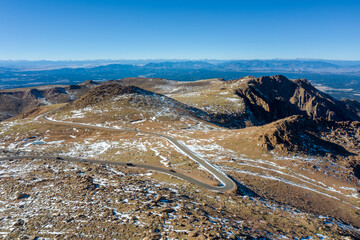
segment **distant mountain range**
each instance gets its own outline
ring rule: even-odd
[[[201,79],[218,78],[222,78],[225,80],[232,80],[251,75],[257,77],[268,75],[268,76],[282,74],[294,79],[305,78],[324,91],[337,98],[351,98],[360,100],[360,61],[311,60],[302,59],[294,60],[287,60],[275,59],[273,60],[235,60],[231,61],[211,60],[198,61],[180,60],[104,60],[82,61],[0,61],[0,88],[5,89],[17,87],[27,87],[39,85],[54,84],[76,84],[89,79],[101,81],[132,77],[164,78],[182,81],[192,81]]]
[[[257,69],[265,70],[267,69],[274,70],[278,69],[290,71],[304,71],[305,68],[309,71],[318,71],[322,72],[326,70],[336,70],[334,69],[345,71],[358,71],[360,66],[360,61],[331,60],[313,59],[302,59],[288,60],[284,59],[258,60],[213,60],[176,60],[148,59],[146,60],[100,60],[60,61],[54,61],[42,60],[38,61],[20,60],[0,60],[0,69],[5,68],[17,70],[47,70],[63,68],[95,67],[99,66],[103,66],[111,64],[119,64],[143,66],[147,68],[165,68],[188,69],[206,69],[221,70],[225,69],[240,70],[248,70]]]

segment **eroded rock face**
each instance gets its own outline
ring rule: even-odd
[[[359,122],[338,122],[316,119],[315,120],[306,116],[297,115],[288,117],[260,127],[258,127],[257,134],[258,144],[268,150],[275,150],[279,152],[298,152],[312,155],[329,156],[353,156],[359,149],[359,139],[358,135],[359,127]],[[347,142],[342,142],[343,136],[346,136]]]
[[[294,80],[290,80],[283,76],[277,74],[277,76],[254,78],[249,78],[242,82],[236,92],[244,101],[248,110],[252,112],[257,120],[262,124],[269,123],[287,117],[294,115],[303,115],[308,116],[313,119],[323,119],[335,121],[356,121],[360,120],[359,116],[356,113],[356,109],[350,107],[349,103],[345,101],[339,101],[334,99],[328,95],[318,90],[314,87],[305,79]]]

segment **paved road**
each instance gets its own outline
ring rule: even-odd
[[[153,170],[161,172],[172,175],[179,178],[190,182],[199,186],[213,191],[226,192],[233,191],[237,189],[236,183],[224,173],[205,160],[201,158],[193,152],[183,144],[178,141],[173,137],[162,134],[145,131],[142,131],[134,129],[122,129],[107,127],[97,126],[80,123],[76,123],[60,121],[53,120],[48,118],[47,115],[57,110],[54,110],[42,115],[42,119],[47,122],[55,124],[68,125],[73,127],[77,127],[93,129],[108,130],[122,132],[128,132],[128,131],[146,134],[164,138],[171,143],[177,148],[190,158],[198,163],[214,176],[218,179],[221,184],[220,186],[213,186],[197,180],[186,175],[175,171],[170,169],[164,168],[148,165],[122,162],[104,161],[97,160],[76,158],[66,157],[61,157],[61,159],[74,162],[79,162],[84,161],[99,164],[106,164],[120,166],[135,167],[144,168],[149,170]],[[12,157],[0,158],[0,161],[4,161],[14,159],[34,158],[39,159],[59,159],[59,157],[54,157],[35,155],[37,156],[20,156]]]
[[[44,159],[48,160],[48,159],[61,161],[64,160],[72,162],[87,162],[97,164],[103,164],[117,166],[126,167],[130,167],[143,168],[148,170],[152,170],[160,172],[177,177],[190,182],[201,187],[214,191],[224,192],[233,190],[227,188],[209,185],[203,182],[197,180],[179,172],[173,171],[170,169],[153,166],[149,165],[132,163],[108,161],[95,160],[91,159],[86,159],[67,157],[42,156],[38,155],[28,155],[24,156],[19,156],[0,158],[0,162],[2,161],[6,161],[26,159]]]

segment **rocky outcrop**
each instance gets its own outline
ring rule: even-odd
[[[339,101],[320,91],[315,88],[306,79],[290,80],[283,76],[277,74],[277,76],[254,78],[248,78],[243,80],[236,91],[237,95],[243,99],[248,110],[252,112],[260,124],[265,124],[294,115],[302,115],[307,116],[313,119],[323,119],[335,121],[358,121],[360,118],[347,102],[343,101]]]
[[[85,86],[94,85],[98,85],[100,84],[92,80],[87,80],[77,85],[81,86]]]
[[[293,152],[315,155],[326,156],[332,157],[337,155],[346,156],[354,155],[334,139],[323,136],[330,135],[336,131],[341,131],[343,128],[340,123],[323,120],[314,120],[304,116],[296,115],[259,127],[257,131],[257,140],[258,144],[268,150],[273,150],[284,153]],[[348,123],[344,123],[346,126]]]
[[[358,116],[360,117],[360,102],[356,101],[357,100],[348,99],[345,99],[341,100],[345,106],[348,111],[352,111],[353,112]]]

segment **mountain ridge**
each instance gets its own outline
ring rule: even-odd
[[[330,120],[344,121],[348,120],[355,121],[360,121],[359,117],[346,102],[337,100],[313,87],[308,81],[304,79],[290,80],[280,74],[275,76],[255,78],[249,78],[241,83],[240,87],[235,92],[245,100],[247,106],[256,116],[260,123],[269,123],[276,120],[294,115],[306,115],[314,119],[319,118]]]
[[[182,82],[158,78],[128,78],[104,82],[96,82],[89,80],[77,85],[59,86],[52,86],[24,89],[0,91],[0,97],[4,103],[0,110],[3,114],[3,120],[25,110],[45,104],[70,102],[79,98],[92,89],[116,83],[125,86],[135,86],[151,92],[162,94],[180,101],[186,103],[187,99],[183,97],[187,94],[200,94],[199,97],[212,93],[203,100],[205,105],[189,105],[206,112],[212,118],[212,122],[216,122],[222,126],[233,128],[242,128],[249,125],[261,125],[294,115],[305,115],[315,119],[319,118],[328,120],[345,121],[360,121],[360,103],[354,100],[337,100],[313,87],[306,79],[291,80],[281,75],[274,76],[266,76],[258,78],[250,76],[236,80],[228,81],[221,79],[213,79],[190,82]],[[221,101],[228,101],[226,106],[218,102],[224,97],[223,93],[230,96]],[[239,106],[238,109],[229,110],[232,106]],[[109,86],[108,91],[112,91]],[[224,111],[224,107],[228,110]]]

